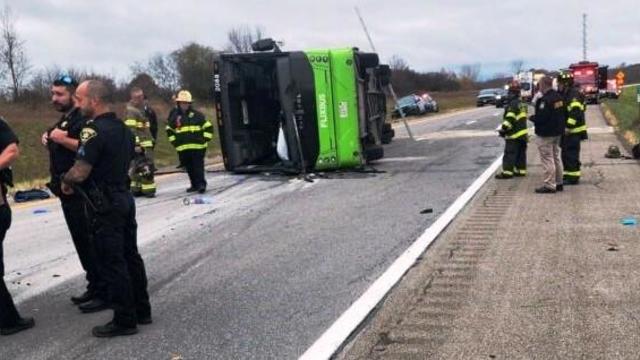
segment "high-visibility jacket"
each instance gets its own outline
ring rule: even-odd
[[[567,105],[566,109],[567,113],[566,127],[569,134],[579,134],[583,139],[587,139],[587,128],[585,118],[585,112],[586,108],[583,97],[574,87],[565,94],[565,102]]]
[[[136,145],[145,148],[151,148],[155,145],[153,139],[150,129],[150,122],[143,109],[139,109],[130,103],[126,105],[125,125],[132,131],[135,136]]]
[[[508,103],[505,109],[502,125],[502,129],[504,132],[506,139],[517,139],[528,140],[528,135],[527,118],[528,110],[526,104],[517,99],[514,99]]]
[[[167,136],[170,142],[176,149],[179,152],[187,150],[205,150],[209,141],[213,138],[213,126],[211,122],[207,120],[202,113],[194,109],[190,108],[184,113],[180,108],[176,107],[171,112],[168,119],[166,129]]]

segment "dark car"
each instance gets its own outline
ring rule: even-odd
[[[508,99],[507,92],[505,89],[496,89],[497,91],[495,97],[495,106],[499,108],[503,107],[508,103]]]
[[[439,111],[439,107],[437,101],[427,93],[425,93],[421,95],[421,97],[425,103],[426,111],[429,112],[437,112]]]
[[[420,96],[413,94],[400,98],[393,111],[392,117],[396,118],[400,117],[399,107],[401,108],[404,115],[421,115],[427,112],[427,106],[425,101]]]
[[[486,89],[480,90],[480,91],[477,97],[477,106],[480,107],[489,104],[495,105],[496,103],[496,99],[501,89],[497,88],[492,88],[490,89]]]

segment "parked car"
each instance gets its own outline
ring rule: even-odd
[[[481,89],[477,97],[477,107],[481,107],[488,104],[496,105],[496,98],[498,95],[501,89],[497,88],[493,88],[489,89]]]
[[[495,95],[495,106],[499,108],[504,107],[507,103],[508,102],[507,91],[504,89],[496,89],[497,91]]]
[[[428,93],[425,93],[421,96],[426,106],[426,110],[429,112],[437,112],[439,111],[439,107],[437,101],[431,97]]]
[[[404,115],[421,115],[427,112],[427,105],[423,98],[415,94],[410,95],[406,96],[399,99],[392,113],[392,117],[396,118],[400,117],[399,109],[401,108]]]

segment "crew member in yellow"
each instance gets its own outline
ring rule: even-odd
[[[154,165],[154,152],[153,154],[154,142],[150,127],[150,121],[144,110],[145,104],[144,91],[137,87],[133,87],[130,92],[130,100],[126,107],[125,124],[132,131],[135,136],[135,147],[136,155],[130,166],[131,190],[134,196],[155,197],[156,189],[156,185],[154,179],[155,166]]]
[[[504,152],[502,172],[496,175],[496,179],[508,179],[514,176],[526,176],[527,172],[526,157],[528,138],[527,115],[527,104],[520,100],[520,86],[515,83],[509,86],[508,93],[508,102],[506,106],[502,124],[500,130],[500,136],[505,137],[505,148]]]
[[[190,187],[185,191],[192,192],[205,193],[207,184],[204,169],[204,159],[208,143],[213,137],[213,126],[211,122],[207,120],[203,114],[192,107],[193,100],[190,92],[186,90],[181,90],[176,97],[176,106],[171,112],[168,119],[166,130],[169,141],[175,148],[177,152],[181,163],[185,168],[188,174],[190,182]]]

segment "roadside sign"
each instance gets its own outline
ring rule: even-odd
[[[622,87],[624,84],[624,80],[625,76],[623,72],[621,71],[619,71],[616,75],[616,83],[618,87]]]

